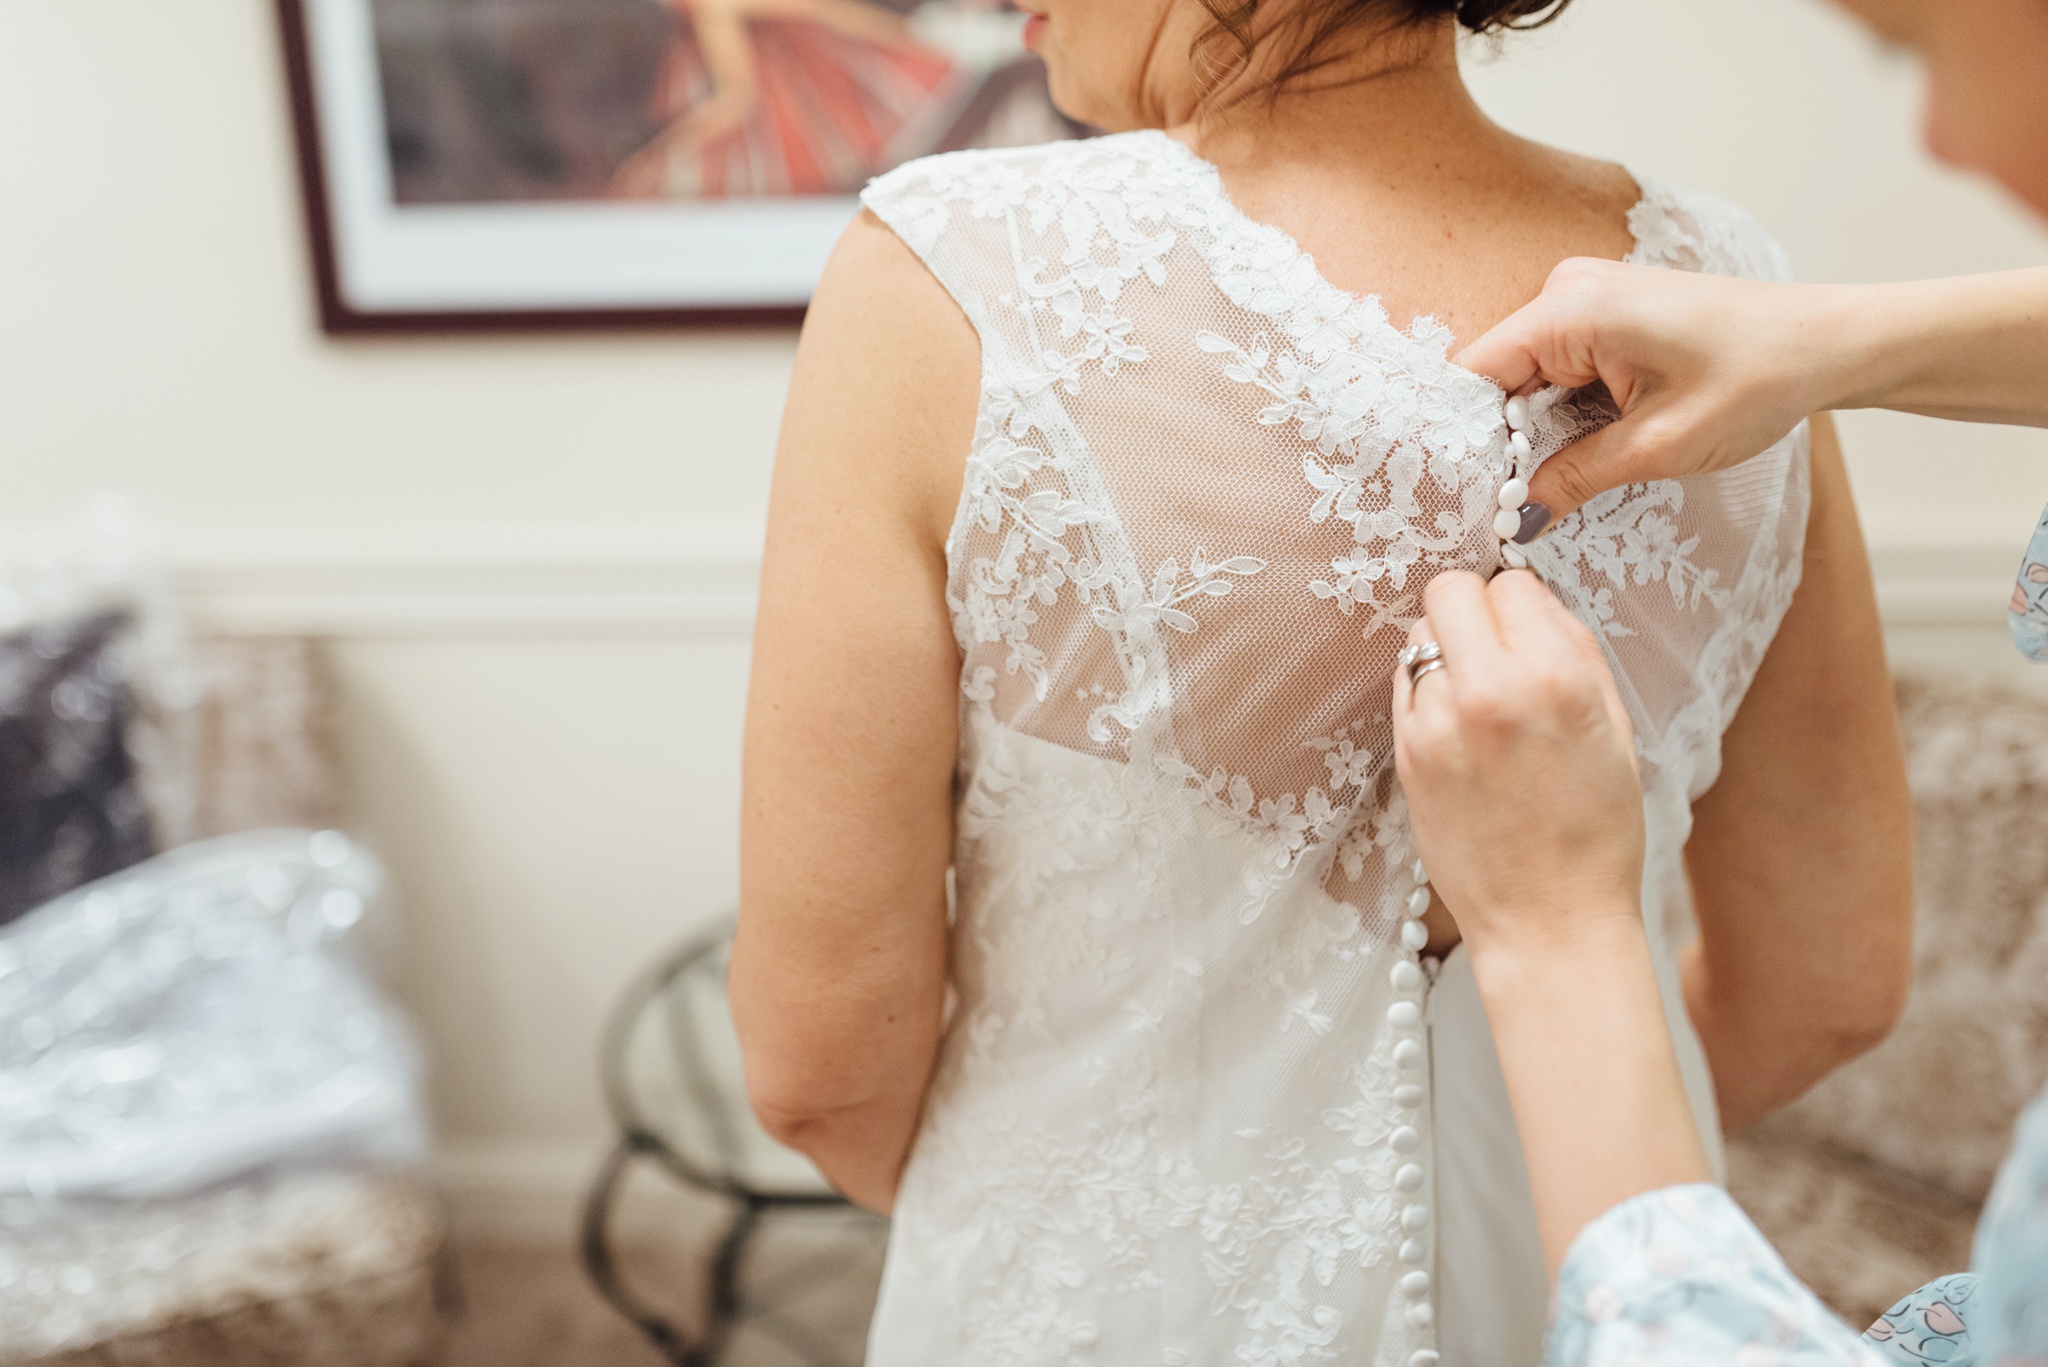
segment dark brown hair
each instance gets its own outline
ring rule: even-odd
[[[1467,30],[1482,34],[1536,28],[1555,20],[1572,0],[1299,0],[1281,31],[1258,33],[1258,10],[1270,0],[1200,0],[1215,22],[1197,43],[1194,58],[1206,86],[1214,91],[1247,68],[1255,46],[1264,39],[1279,38],[1292,44],[1294,53],[1274,71],[1267,83],[1269,91],[1332,60],[1336,41],[1361,28],[1376,27],[1384,33],[1443,17],[1452,17]]]

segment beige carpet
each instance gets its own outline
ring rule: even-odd
[[[663,1367],[665,1360],[632,1325],[598,1297],[570,1249],[544,1246],[472,1246],[458,1248],[454,1258],[451,1330],[435,1367]],[[644,1275],[676,1260],[649,1252],[635,1258],[635,1271]]]
[[[1977,1204],[1827,1145],[1778,1138],[1766,1127],[1736,1139],[1729,1147],[1729,1188],[1781,1254],[1790,1268],[1844,1319],[1860,1329],[1872,1323],[1900,1297],[1939,1276],[1968,1268]]]
[[[434,1367],[662,1367],[666,1360],[637,1329],[597,1294],[573,1250],[565,1246],[459,1244],[449,1275],[450,1331]],[[867,1325],[880,1275],[880,1225],[860,1217],[827,1216],[770,1227],[752,1244],[742,1277],[742,1293],[756,1309],[729,1342],[720,1367],[855,1367],[862,1361]],[[708,1249],[641,1247],[620,1253],[621,1273],[637,1298],[689,1333],[703,1322]],[[793,1352],[790,1343],[804,1344],[808,1352]]]

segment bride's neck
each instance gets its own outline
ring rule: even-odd
[[[1444,21],[1355,37],[1316,65],[1274,87],[1272,69],[1255,64],[1217,91],[1191,120],[1169,131],[1225,171],[1312,164],[1324,174],[1352,172],[1380,177],[1403,177],[1404,170],[1441,170],[1445,156],[1509,141],[1509,136],[1485,116],[1467,90],[1459,70],[1454,26]]]

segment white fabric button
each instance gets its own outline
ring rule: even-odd
[[[1521,519],[1516,510],[1500,509],[1492,524],[1498,538],[1505,540],[1513,538],[1520,529]]]
[[[1410,1265],[1419,1264],[1425,1260],[1427,1250],[1422,1241],[1415,1239],[1407,1239],[1399,1246],[1398,1255],[1401,1261]]]
[[[1406,906],[1407,915],[1412,918],[1420,918],[1426,914],[1431,904],[1432,896],[1430,889],[1426,887],[1419,887],[1410,893]]]
[[[1390,985],[1397,991],[1410,992],[1417,990],[1422,984],[1423,976],[1419,967],[1411,962],[1403,961],[1396,964],[1392,969],[1389,976]]]
[[[1533,456],[1533,447],[1525,432],[1517,431],[1510,438],[1510,449],[1519,465],[1526,464]]]
[[[1419,1350],[1412,1354],[1408,1361],[1408,1367],[1436,1367],[1440,1360],[1440,1354],[1433,1350]]]
[[[1404,1069],[1412,1069],[1420,1065],[1423,1059],[1423,1050],[1421,1045],[1413,1039],[1407,1039],[1399,1042],[1392,1051],[1392,1056],[1396,1065]]]
[[[1420,1203],[1407,1205],[1401,1213],[1400,1222],[1403,1229],[1410,1233],[1420,1232],[1429,1223],[1429,1209]]]
[[[1419,1165],[1410,1163],[1402,1165],[1395,1174],[1394,1183],[1397,1189],[1405,1193],[1417,1191],[1422,1185],[1425,1174]]]
[[[1390,1147],[1397,1153],[1405,1154],[1414,1152],[1419,1146],[1420,1139],[1419,1132],[1412,1126],[1403,1125],[1394,1129],[1389,1136]]]
[[[1401,942],[1408,950],[1418,952],[1428,944],[1429,933],[1426,927],[1419,921],[1409,920],[1402,925],[1400,936]]]
[[[1405,1317],[1412,1326],[1419,1329],[1428,1329],[1433,1323],[1433,1307],[1427,1302],[1419,1302],[1408,1307]]]
[[[1411,1001],[1399,1001],[1388,1007],[1387,1018],[1391,1024],[1400,1028],[1412,1028],[1420,1023],[1421,1015],[1419,1006]]]
[[[1498,506],[1503,510],[1518,511],[1523,503],[1527,501],[1530,489],[1527,482],[1518,477],[1509,480],[1500,490],[1498,496]]]
[[[1417,1083],[1404,1083],[1396,1086],[1393,1093],[1395,1103],[1405,1109],[1414,1109],[1420,1106],[1425,1097],[1424,1089]]]
[[[1530,428],[1531,416],[1529,401],[1525,396],[1517,395],[1508,398],[1505,405],[1505,417],[1510,428],[1517,434],[1525,432]]]
[[[1418,1300],[1428,1295],[1431,1287],[1431,1278],[1429,1272],[1418,1270],[1405,1274],[1400,1280],[1400,1289],[1407,1298]]]

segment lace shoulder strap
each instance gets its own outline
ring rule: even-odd
[[[860,195],[861,203],[902,239],[957,301],[987,344],[998,309],[1015,309],[1020,278],[1045,265],[1027,237],[1044,237],[1046,215],[1036,211],[1049,200],[1047,191],[1087,159],[1087,143],[1067,142],[1020,148],[974,149],[934,155],[909,162],[871,181]]]
[[[980,293],[975,283],[986,274],[992,249],[1004,247],[1000,230],[1007,209],[1020,202],[1040,175],[1046,148],[976,149],[935,155],[908,162],[872,180],[860,194],[861,204],[895,232],[973,316],[972,297]]]
[[[1124,134],[1020,148],[966,150],[918,159],[873,180],[861,195],[862,203],[910,247],[963,309],[983,341],[985,375],[1002,383],[1030,386],[1049,373],[1072,392],[1075,366],[1087,360],[1109,374],[1144,355],[1127,343],[1114,306],[1125,286],[1143,277],[1158,288],[1167,284],[1163,258],[1189,224],[1196,177],[1170,155],[1171,141],[1155,134]]]
[[[1705,192],[1671,186],[1632,172],[1643,193],[1640,201],[1631,212],[1629,226],[1639,244],[1629,260],[1640,264],[1783,283],[1794,279],[1790,259],[1773,237],[1746,211],[1724,199]]]

